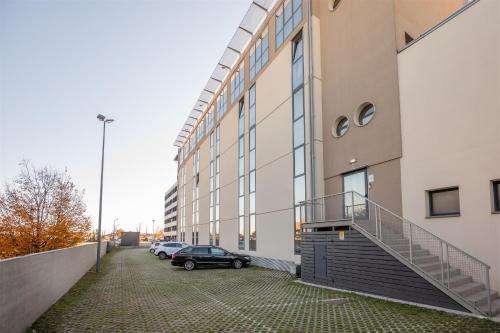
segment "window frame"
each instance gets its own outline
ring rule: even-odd
[[[448,186],[450,187],[439,188],[428,190],[426,190],[427,216],[425,217],[430,218],[454,217],[461,216],[460,203],[460,195],[459,186]],[[446,192],[450,192],[453,191],[457,191],[458,197],[459,212],[437,213],[433,213],[434,207],[432,196],[433,194]]]
[[[490,181],[491,201],[491,213],[494,214],[500,214],[500,179],[495,179]]]
[[[351,176],[358,173],[364,173],[364,181],[365,193],[364,198],[368,198],[369,194],[368,175],[368,169],[366,168],[360,168],[362,169],[358,169],[342,174],[342,193],[346,193],[345,179],[346,177]],[[346,213],[346,203],[345,201],[346,197],[344,194],[342,199],[343,203],[342,202],[343,209],[343,217],[346,219],[351,219],[354,217],[353,216]],[[364,219],[369,219],[369,211],[368,202],[365,202],[365,214],[360,217]],[[352,214],[355,214],[354,213],[354,209],[352,209]],[[352,207],[354,207],[354,202],[352,202]],[[355,216],[354,216],[355,219],[357,217]]]

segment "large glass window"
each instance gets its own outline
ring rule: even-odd
[[[303,91],[304,87],[303,76],[303,46],[302,35],[298,35],[293,41],[292,54],[292,78],[293,108],[292,116],[293,128],[293,144],[294,176],[294,234],[295,252],[300,254],[301,226],[302,223],[299,211],[299,205],[301,201],[305,200],[306,196],[306,181],[305,158],[305,138],[304,95]]]
[[[213,246],[214,238],[214,212],[215,208],[214,195],[214,156],[215,158],[214,151],[214,131],[210,135],[210,160],[209,169],[210,167],[209,175],[210,173],[209,182],[209,244]]]
[[[226,111],[226,106],[227,108],[226,102],[227,92],[227,88],[225,87],[217,99],[217,103],[216,101],[217,107],[217,116],[219,120],[220,120]]]
[[[458,215],[460,214],[459,187],[453,187],[451,188],[441,189],[428,191],[428,200],[429,216],[437,216]]]
[[[354,210],[354,218],[361,218],[363,219],[367,217],[367,204],[365,198],[367,195],[367,174],[366,169],[361,170],[346,174],[343,175],[343,190],[346,194],[344,198],[344,218],[351,219]],[[351,192],[357,192],[353,194]]]
[[[193,166],[192,189],[192,199],[193,197],[192,206],[192,244],[198,245],[199,239],[199,170],[199,148],[193,156]]]
[[[276,25],[276,48],[279,48],[293,30],[295,28],[299,25],[302,20],[302,0],[286,0],[277,11],[275,19]]]
[[[266,64],[268,60],[268,33],[267,28],[262,34],[260,38],[256,41],[255,45],[250,49],[249,62],[250,62],[249,69],[249,77],[252,81],[255,77]]]
[[[234,102],[239,95],[243,92],[244,88],[244,63],[243,61],[240,65],[239,69],[235,72],[231,78],[231,103],[235,103]]]
[[[245,207],[244,203],[245,195],[245,185],[244,187],[245,179],[244,165],[245,155],[245,119],[244,98],[239,103],[238,127],[239,141],[238,167],[239,181],[238,209],[239,213],[239,226],[238,249],[245,250]]]
[[[206,132],[209,133],[212,129],[214,125],[214,107],[213,105],[207,115],[206,126]]]
[[[217,247],[220,243],[220,184],[220,125],[217,125],[215,132],[215,215],[214,219],[215,223],[215,244]]]
[[[257,238],[256,229],[256,209],[255,205],[256,187],[256,168],[255,164],[256,156],[256,146],[255,142],[256,132],[256,87],[255,84],[249,89],[249,131],[250,141],[253,140],[253,142],[249,142],[249,158],[251,162],[249,169],[249,222],[250,226],[249,241],[249,251],[256,251],[256,242]]]

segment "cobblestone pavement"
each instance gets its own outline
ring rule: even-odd
[[[79,283],[37,321],[29,331],[44,332],[228,332],[479,332],[500,332],[500,326],[488,320],[454,315],[386,301],[299,284],[287,273],[257,268],[235,269],[199,269],[189,272],[171,266],[169,260],[161,261],[143,248],[116,250],[104,258],[102,275],[88,272]],[[347,298],[350,302],[339,305],[325,303],[324,299]]]

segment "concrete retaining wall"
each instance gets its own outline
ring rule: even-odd
[[[88,243],[82,245],[2,260],[0,260],[0,332],[6,332],[13,333],[22,332],[47,310],[61,297],[95,264],[97,243]],[[101,258],[106,252],[106,242],[102,242],[101,249]]]

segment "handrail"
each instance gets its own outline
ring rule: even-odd
[[[477,258],[465,252],[449,242],[434,234],[426,229],[423,228],[419,225],[401,216],[382,206],[356,191],[347,191],[345,192],[340,192],[333,194],[327,195],[306,200],[300,202],[299,205],[306,204],[309,202],[313,203],[313,200],[324,199],[341,195],[344,195],[352,193],[356,194],[364,198],[364,200],[371,203],[377,207],[389,213],[395,217],[405,221],[406,222],[417,227],[422,230],[432,235],[444,243],[455,248],[457,250],[463,254],[469,257],[490,268],[492,267]]]
[[[356,191],[346,191],[305,200],[299,203],[301,219],[304,223],[321,223],[335,221],[347,221],[368,237],[373,239],[404,263],[413,269],[430,282],[437,286],[471,311],[491,316],[491,293],[489,275],[490,266],[484,262],[413,222],[399,215],[371,200]],[[490,310],[481,310],[478,303],[466,299],[456,292],[451,282],[450,268],[458,269],[461,273],[483,284],[487,293],[487,305]],[[414,263],[419,258],[414,256],[413,245],[419,245],[430,254],[438,258],[441,271],[440,277],[436,277],[435,273],[431,274]],[[386,239],[389,232],[389,239],[395,235],[409,242],[409,257],[395,250]],[[390,219],[382,218],[382,212],[391,216],[397,220]],[[308,221],[310,211],[313,221]],[[370,212],[373,207],[374,215]],[[340,198],[332,201],[336,197]]]

